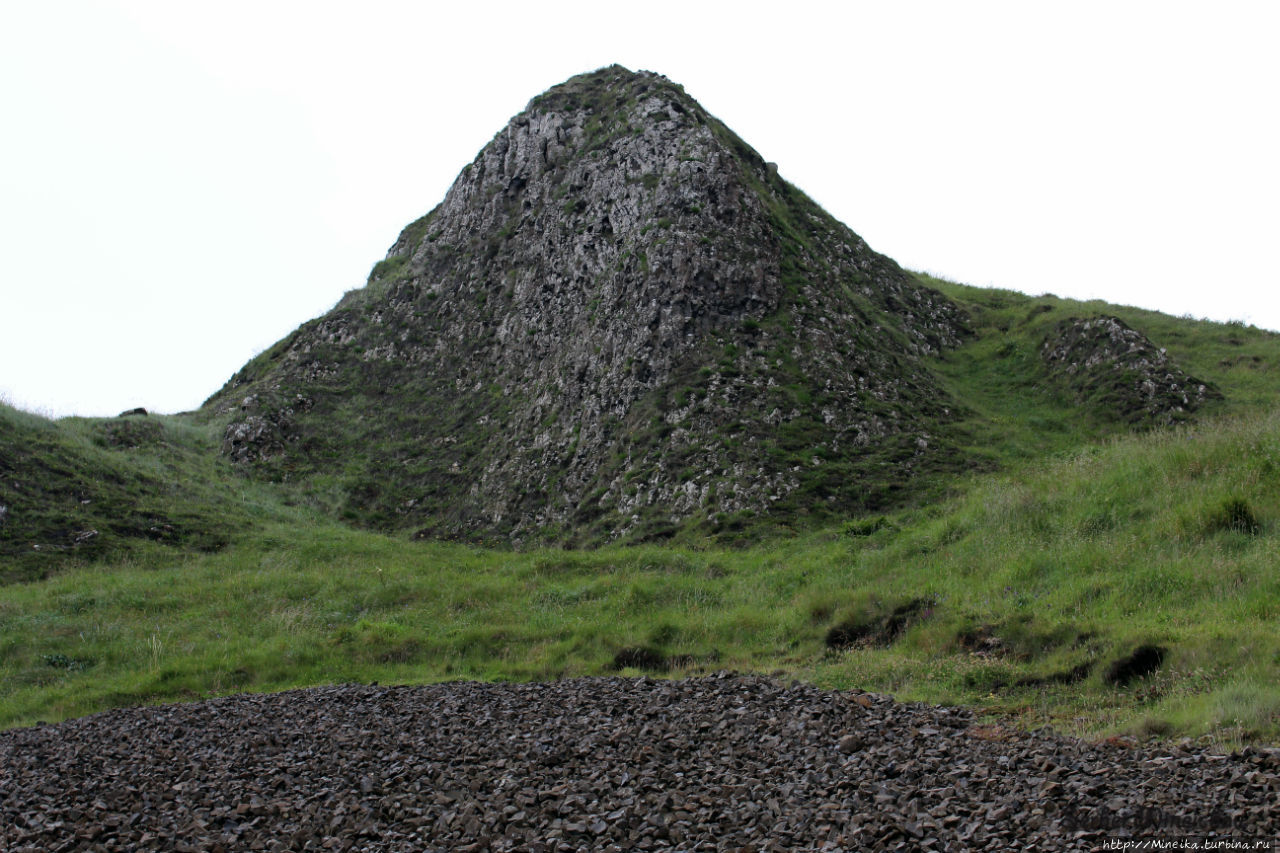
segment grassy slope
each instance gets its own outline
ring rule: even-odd
[[[1280,578],[1276,574],[1280,509],[1280,412],[1274,405],[1276,337],[1252,329],[1181,321],[1144,312],[941,285],[973,306],[981,337],[940,367],[945,380],[970,401],[973,450],[1003,471],[956,481],[949,500],[745,550],[640,548],[512,553],[406,541],[299,515],[265,487],[255,493],[251,518],[228,548],[210,553],[149,545],[74,567],[43,581],[0,587],[0,725],[57,719],[115,705],[339,681],[408,682],[457,678],[548,678],[610,671],[620,650],[642,647],[675,660],[679,672],[727,668],[784,673],[826,684],[891,691],[903,698],[972,703],[1084,733],[1119,731],[1203,735],[1224,744],[1241,739],[1280,740]],[[1036,335],[1062,316],[1115,313],[1169,350],[1190,373],[1216,383],[1229,399],[1198,426],[1106,439],[1106,419],[1085,419],[1035,382]],[[833,626],[881,625],[896,606],[926,599],[903,633],[885,647],[827,648]],[[1146,642],[1170,650],[1159,673],[1121,688],[1104,682],[1107,664]],[[202,487],[221,502],[244,485],[228,471],[213,466]],[[61,422],[48,428],[79,434],[94,422]],[[1088,675],[1074,684],[1057,677],[1088,665]],[[188,428],[173,421],[164,429],[182,436]],[[1240,522],[1243,506],[1257,525]]]
[[[229,463],[218,454],[218,439],[212,427],[194,424],[182,417],[160,416],[102,419],[67,418],[56,422],[0,404],[0,505],[6,508],[0,519],[0,584],[31,580],[106,560],[130,559],[149,563],[170,560],[191,552],[214,552],[230,546],[264,518],[300,519],[275,490],[236,475]]]
[[[1030,297],[1016,292],[971,287],[919,274],[918,278],[969,308],[978,338],[956,351],[947,353],[939,370],[953,394],[974,409],[968,425],[974,440],[968,452],[1002,466],[1061,452],[1116,434],[1118,424],[1101,411],[1075,405],[1064,391],[1046,380],[1039,348],[1052,329],[1063,319],[1113,315],[1145,334],[1156,345],[1167,349],[1174,362],[1193,376],[1213,384],[1227,399],[1209,406],[1207,414],[1266,411],[1280,403],[1280,334],[1232,323],[1223,324],[1172,317],[1157,312],[1094,301],[1084,302],[1049,296]]]

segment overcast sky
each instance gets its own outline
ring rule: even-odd
[[[249,358],[355,289],[405,225],[437,204],[460,170],[531,97],[575,74],[613,63],[662,73],[677,82],[834,215],[902,265],[972,284],[1089,298],[1280,329],[1280,267],[1273,258],[1280,230],[1280,3],[972,2],[605,3],[245,2],[14,1],[0,6],[0,394],[16,405],[48,414],[113,415],[134,405],[168,413],[197,407]]]

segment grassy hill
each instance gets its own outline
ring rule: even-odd
[[[1219,744],[1280,739],[1280,536],[1280,409],[1277,405],[1280,335],[1238,325],[1201,322],[1115,306],[983,290],[927,279],[970,312],[975,335],[934,365],[938,381],[963,403],[956,473],[937,472],[925,490],[882,514],[731,544],[684,531],[672,543],[579,551],[479,549],[347,528],[297,484],[273,485],[245,479],[216,454],[216,433],[183,417],[50,421],[0,408],[0,570],[8,584],[0,588],[0,726],[59,719],[118,705],[333,682],[415,682],[456,678],[535,679],[614,672],[760,671],[932,701],[968,703],[1076,732],[1205,737]],[[1045,369],[1044,340],[1066,320],[1099,315],[1115,317],[1146,335],[1185,370],[1223,395],[1174,426],[1134,429],[1107,400],[1090,400]]]
[[[215,429],[181,416],[124,417],[111,419],[66,418],[56,422],[0,404],[0,517],[0,584],[27,581],[101,562],[140,561],[147,564],[225,549],[264,519],[297,519],[299,515],[285,505],[294,499],[239,475],[219,453]]]

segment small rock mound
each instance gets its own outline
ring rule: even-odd
[[[243,414],[241,419],[231,422],[226,428],[223,441],[223,453],[235,462],[267,461],[284,455],[287,445],[296,434],[295,421],[296,413],[308,411],[312,402],[301,395],[296,395],[292,401],[283,402],[267,395],[256,394],[245,397],[238,407]]]
[[[1104,416],[1136,426],[1171,425],[1181,421],[1208,401],[1221,398],[1221,394],[1209,385],[1187,374],[1174,364],[1164,349],[1156,347],[1146,336],[1111,315],[1086,319],[1072,318],[1060,323],[1043,343],[1042,356],[1053,378],[1070,390],[1081,403],[1090,404]]]

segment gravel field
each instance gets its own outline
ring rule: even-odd
[[[505,851],[729,850],[734,851],[872,850],[1102,850],[1126,838],[1247,840],[1280,837],[1280,750],[1252,749],[1226,757],[1168,745],[1138,748],[980,725],[968,710],[898,703],[884,696],[783,684],[767,678],[723,674],[679,681],[598,677],[539,684],[450,683],[418,687],[339,686],[107,712],[63,723],[0,732],[0,851],[252,850]]]

